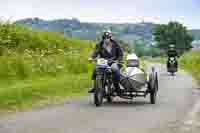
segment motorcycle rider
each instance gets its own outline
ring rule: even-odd
[[[113,63],[111,65],[110,63],[113,74],[113,81],[115,89],[119,92],[120,90],[119,81],[120,83],[120,66],[121,65],[117,64],[122,62],[123,56],[123,52],[121,48],[117,42],[112,39],[112,34],[110,30],[108,30],[104,32],[103,33],[101,42],[96,44],[96,47],[92,53],[91,58],[90,56],[88,60],[90,61],[94,59],[98,56],[100,56],[100,58],[104,58],[110,60],[116,60],[119,62],[117,63]],[[95,82],[96,77],[95,70],[93,72],[92,79]],[[95,88],[91,88],[93,89],[89,90],[89,93],[93,93],[95,90]]]
[[[176,58],[178,54],[177,53],[176,48],[175,50],[175,45],[171,44],[170,46],[169,44],[169,48],[167,52],[168,58],[167,64],[167,68],[169,68],[169,61],[171,57],[174,57],[175,59],[175,63],[176,69],[178,64]]]

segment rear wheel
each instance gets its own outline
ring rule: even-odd
[[[171,72],[171,75],[174,76],[176,74],[173,72]]]
[[[102,76],[101,75],[97,75],[95,85],[94,100],[94,102],[97,107],[102,105],[103,101],[103,83]]]

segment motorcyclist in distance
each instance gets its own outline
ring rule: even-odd
[[[176,48],[175,50],[175,45],[171,44],[170,46],[169,44],[169,48],[167,52],[168,57],[167,66],[168,68],[169,66],[169,61],[172,56],[173,58],[174,56],[175,60],[178,55]],[[176,66],[177,69],[178,64],[176,59],[175,67]]]

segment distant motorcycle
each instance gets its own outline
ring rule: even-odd
[[[171,72],[171,74],[173,77],[176,71],[177,73],[177,62],[176,57],[171,57],[168,59],[167,66],[167,70],[170,74]]]

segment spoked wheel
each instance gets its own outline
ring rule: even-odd
[[[156,102],[157,93],[158,89],[158,80],[157,73],[151,73],[149,77],[149,83],[150,97],[150,102],[151,104],[155,104]]]
[[[94,102],[97,107],[102,105],[103,101],[103,92],[104,94],[103,87],[103,83],[102,76],[101,75],[97,75],[96,81],[95,84],[94,101]]]
[[[151,104],[155,104],[156,100],[156,92],[151,92],[150,95],[150,100]]]
[[[113,90],[112,89],[112,84],[111,86],[112,82],[108,79],[107,78],[105,85],[105,89],[106,99],[108,103],[111,103],[113,99],[111,95],[112,95]]]

